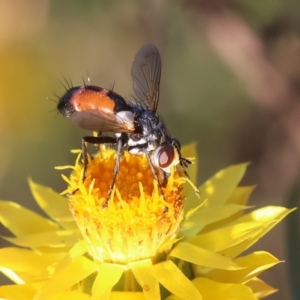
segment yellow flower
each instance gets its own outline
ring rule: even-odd
[[[127,153],[123,156],[119,175],[111,199],[106,203],[106,196],[112,177],[115,155],[112,151],[102,149],[100,154],[90,161],[86,180],[82,184],[82,167],[77,159],[70,178],[65,178],[69,184],[66,192],[69,198],[69,208],[65,197],[59,195],[50,189],[29,181],[34,198],[49,218],[41,216],[13,202],[0,201],[0,222],[11,231],[15,237],[2,237],[16,246],[0,249],[0,270],[16,284],[0,287],[0,298],[12,300],[19,299],[49,300],[66,299],[214,299],[259,299],[277,291],[258,278],[261,273],[280,262],[273,256],[263,250],[242,256],[242,252],[246,250],[292,211],[282,207],[265,207],[245,213],[250,207],[246,205],[254,186],[237,186],[246,171],[247,164],[234,165],[219,172],[200,187],[201,200],[195,195],[193,186],[185,184],[186,180],[179,171],[173,170],[163,191],[164,198],[154,179],[144,156],[132,156]],[[195,156],[195,147],[192,145],[183,149],[184,156]],[[196,180],[197,171],[194,164],[189,171],[192,181]]]
[[[111,150],[102,150],[90,161],[86,180],[82,183],[82,165],[77,163],[70,179],[65,178],[69,183],[69,188],[64,192],[69,194],[69,203],[71,211],[82,235],[89,245],[89,253],[96,261],[124,264],[150,258],[154,260],[170,250],[179,229],[180,224],[183,219],[183,206],[184,198],[182,194],[182,185],[184,181],[177,172],[173,172],[164,189],[165,200],[162,196],[161,192],[153,176],[146,157],[134,155],[125,152],[121,160],[119,173],[116,182],[116,189],[109,202],[106,198],[112,179],[116,153]]]

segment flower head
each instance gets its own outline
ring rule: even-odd
[[[13,233],[14,237],[3,237],[16,246],[0,249],[0,270],[17,284],[0,287],[0,297],[6,299],[111,299],[207,299],[258,299],[273,293],[274,289],[258,278],[263,271],[277,264],[279,260],[265,251],[261,251],[243,255],[243,251],[247,249],[292,211],[282,207],[266,207],[248,212],[247,202],[253,190],[253,186],[237,186],[247,169],[247,164],[234,165],[219,172],[200,187],[201,200],[196,196],[179,170],[173,170],[163,188],[163,194],[153,176],[146,159],[141,156],[132,156],[127,153],[122,157],[119,174],[111,198],[107,201],[107,195],[110,185],[115,162],[115,153],[110,150],[102,150],[89,164],[86,180],[82,182],[82,165],[77,160],[70,178],[64,177],[69,185],[65,192],[68,196],[69,200],[47,188],[29,181],[32,192],[40,207],[45,211],[49,218],[43,217],[12,202],[0,201],[0,221]],[[187,156],[195,156],[195,147],[191,146],[182,152],[189,152]],[[196,179],[196,169],[193,165],[190,171],[192,181]]]
[[[175,241],[180,224],[183,219],[183,209],[184,197],[182,193],[182,186],[185,181],[180,176],[179,171],[173,170],[162,191],[159,187],[153,175],[145,156],[131,155],[126,151],[120,160],[120,168],[113,193],[110,199],[106,199],[112,181],[116,158],[116,151],[102,150],[89,162],[86,179],[82,182],[83,167],[78,161],[69,180],[69,188],[64,192],[68,193],[70,209],[82,235],[89,245],[89,253],[95,259],[102,262],[127,263],[150,258],[155,262],[160,255],[167,252]]]

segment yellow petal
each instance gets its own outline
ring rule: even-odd
[[[235,189],[228,199],[226,203],[228,204],[232,203],[230,204],[246,205],[252,193],[255,188],[255,186],[239,186],[235,188]]]
[[[225,270],[237,270],[241,268],[241,267],[227,258],[213,252],[196,246],[185,242],[179,242],[171,252],[169,255],[180,259],[197,265],[220,269]]]
[[[13,202],[0,200],[0,222],[7,228],[16,236],[39,233],[49,231],[56,230],[60,229],[57,224],[48,219],[41,216],[25,208],[20,205]]]
[[[85,293],[80,292],[75,290],[72,291],[64,292],[49,298],[48,300],[88,300],[90,299],[90,295]]]
[[[255,296],[259,299],[266,297],[274,293],[278,290],[267,284],[265,282],[258,278],[252,278],[251,280],[246,283],[246,285],[250,287],[252,290]]]
[[[290,209],[284,208],[286,207],[274,206],[267,206],[256,210],[241,217],[238,221],[239,222],[259,221],[265,221],[263,222],[272,221],[276,221],[276,223],[280,222],[283,218],[296,209],[297,208]]]
[[[249,206],[246,206],[247,203],[255,187],[256,186],[246,186],[240,187],[238,186],[233,192],[226,202],[227,205],[233,204],[242,206],[244,209],[242,209],[224,219],[212,224],[211,224],[205,228],[205,231],[213,230],[213,229],[222,227],[223,226],[234,221],[240,217],[244,212],[244,210],[249,208]]]
[[[197,210],[203,206],[206,201],[200,194],[198,190],[197,191],[188,183],[186,184],[184,184],[184,186],[183,193],[186,198],[185,203],[185,213],[186,211],[185,218],[187,219],[194,214]]]
[[[213,281],[202,277],[197,277],[192,282],[201,293],[203,297],[203,300],[222,300],[226,299],[239,300],[258,300],[253,294],[250,288],[244,285],[240,284],[226,284]]]
[[[200,195],[202,199],[208,199],[206,204],[211,207],[218,206],[225,203],[231,195],[235,189],[245,173],[248,163],[244,163],[242,164],[234,165],[220,171],[202,185],[199,189]]]
[[[110,296],[109,300],[145,300],[145,297],[143,293],[141,292],[112,292],[111,297]]]
[[[9,247],[0,249],[0,266],[6,268],[19,272],[23,272],[35,276],[39,276],[44,273],[48,265],[54,263],[52,255],[46,256],[41,256],[30,250],[19,248]]]
[[[221,228],[210,232],[204,233],[188,239],[188,243],[189,242],[197,246],[202,247],[214,252],[218,252],[236,245],[241,243],[246,240],[248,240],[262,230],[267,225],[263,222],[245,222],[247,223],[236,224],[226,227]]]
[[[74,235],[74,231],[68,230],[59,230],[47,232],[28,235],[20,236],[15,238],[5,237],[2,236],[2,238],[16,245],[26,247],[33,248],[44,247],[42,246],[61,247],[72,246],[78,241],[77,231]]]
[[[198,205],[193,207],[192,209],[188,210],[185,214],[184,222],[186,222],[186,220],[187,220],[199,210],[203,205],[205,201],[202,202],[202,203]]]
[[[40,300],[47,299],[58,294],[66,291],[73,286],[97,270],[96,264],[84,257],[80,257],[76,259],[69,265],[66,268],[55,274],[53,276],[39,292],[35,295],[34,300]]]
[[[129,264],[129,266],[133,273],[137,281],[142,288],[146,299],[153,300],[159,300],[160,298],[160,292],[158,280],[156,278],[153,270],[152,263],[151,259],[145,259],[147,260],[140,261],[133,263]]]
[[[34,284],[34,286],[38,288],[35,290],[37,290],[42,287],[49,276],[47,270],[42,270],[45,272],[41,272],[41,276],[36,276],[35,274],[31,274],[26,272],[16,271],[10,270],[12,269],[0,267],[0,272],[16,284]]]
[[[188,158],[195,158],[196,163],[191,164],[188,169],[188,174],[190,178],[193,183],[197,183],[197,173],[198,169],[197,162],[198,163],[197,144],[194,142],[183,146],[181,150],[182,156]]]
[[[249,207],[242,205],[229,204],[218,207],[203,207],[197,210],[188,220],[184,222],[183,227],[181,230],[183,236],[188,237],[195,236],[199,231],[209,224],[214,223],[227,218],[241,211],[245,211],[244,210]]]
[[[197,218],[199,220],[197,220],[198,224],[202,224],[203,227],[209,224],[214,223],[229,217],[236,213],[244,210],[248,208],[249,208],[249,206],[233,204],[228,204],[218,207],[210,208],[212,207],[205,207],[197,212],[196,211]],[[194,216],[191,216],[191,220],[192,220],[196,219],[196,216],[192,215]]]
[[[83,255],[87,252],[88,252],[89,247],[86,241],[82,240],[78,242],[69,250],[68,256],[70,259],[70,261],[73,260],[78,257]]]
[[[170,295],[169,297],[165,298],[165,300],[181,300],[183,299],[179,297],[174,295]],[[202,299],[204,300],[203,297]]]
[[[68,222],[63,222],[64,219],[71,216],[69,209],[68,200],[67,198],[60,195],[50,188],[39,184],[35,183],[29,178],[28,180],[31,191],[36,201],[41,208],[50,218],[60,223],[64,228],[71,229],[76,228],[76,225],[74,221],[72,223]]]
[[[88,244],[84,241],[83,240],[78,242],[68,251],[67,255],[64,255],[64,257],[56,262],[56,263],[48,268],[50,274],[53,274],[62,270],[68,266],[70,264],[77,258],[81,256],[82,256],[88,252]]]
[[[255,277],[254,275],[258,276],[260,274],[266,270],[282,262],[282,261],[278,260],[276,257],[269,253],[265,251],[257,251],[247,255],[237,258],[233,261],[240,265],[244,267],[244,269],[236,272],[237,278],[240,277],[240,281],[247,282]]]
[[[233,261],[242,267],[244,267],[243,269],[233,272],[214,270],[205,275],[205,277],[211,278],[211,279],[225,283],[244,283],[257,276],[266,270],[272,267],[280,262],[277,258],[271,255],[270,253],[262,251],[258,251],[260,252],[255,252],[245,256],[237,258]]]
[[[99,267],[97,275],[92,288],[91,299],[93,300],[104,299],[102,300],[110,299],[111,291],[114,285],[118,282],[122,275],[125,269],[125,267],[121,265],[114,264],[102,263]]]
[[[172,293],[185,300],[202,300],[201,294],[199,292],[192,283],[178,268],[172,261],[169,260],[153,265],[154,272],[156,277],[161,284],[168,290]]]
[[[201,198],[203,200],[199,200],[199,191],[197,190],[198,164],[197,146],[196,143],[192,143],[187,145],[182,148],[182,156],[188,158],[195,158],[195,159],[192,163],[187,170],[188,176],[189,174],[190,181],[194,186],[194,187],[190,184],[184,184],[183,189],[183,194],[186,198],[185,205],[185,211],[188,212],[194,209],[205,199]]]
[[[27,278],[24,278],[24,273],[17,272],[12,270],[8,268],[2,267],[0,267],[0,272],[5,276],[8,278],[13,282],[17,284],[23,284],[26,282],[30,282],[32,281],[32,277],[31,277],[26,274],[25,277]]]
[[[247,249],[256,242],[276,225],[286,216],[290,213],[296,209],[287,209],[283,207],[276,207],[268,206],[270,207],[265,207],[254,211],[239,218],[235,223],[239,223],[243,224],[245,222],[251,222],[251,221],[260,223],[265,225],[259,230],[249,238],[242,242],[237,244],[230,248],[223,250],[221,254],[227,257],[235,257]]]
[[[23,284],[21,285],[10,285],[0,286],[0,299],[17,300],[32,300],[34,295],[36,291],[34,287],[30,285]]]

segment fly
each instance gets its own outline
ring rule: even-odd
[[[107,195],[105,206],[107,206],[109,200],[119,172],[120,160],[123,149],[127,149],[129,153],[137,155],[144,154],[147,158],[150,167],[154,177],[158,183],[161,192],[164,198],[163,187],[171,171],[172,167],[180,164],[183,170],[184,174],[188,177],[186,169],[191,163],[191,161],[181,156],[181,147],[178,140],[171,137],[164,123],[160,120],[157,110],[159,99],[159,95],[161,72],[161,60],[160,55],[156,47],[151,44],[145,44],[137,53],[134,59],[131,71],[133,82],[133,87],[135,95],[135,102],[127,102],[123,97],[111,90],[91,85],[86,85],[69,88],[66,92],[59,100],[57,107],[58,111],[64,116],[70,118],[74,124],[86,130],[96,131],[98,136],[86,136],[82,138],[82,153],[84,166],[83,181],[87,175],[88,162],[87,143],[96,144],[112,144],[116,145],[117,153],[116,162],[113,173],[113,179]],[[159,182],[159,177],[155,167],[163,173],[163,182]],[[106,136],[102,136],[102,133],[113,133],[114,137]]]

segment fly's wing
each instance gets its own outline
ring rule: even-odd
[[[71,117],[72,121],[78,126],[86,130],[105,132],[125,132],[129,133],[134,131],[134,114],[130,111],[122,111],[118,113],[114,114],[115,113],[110,113],[99,110],[91,109],[93,110],[87,110],[74,113]]]
[[[140,101],[144,103],[155,112],[157,108],[159,97],[159,92],[161,72],[161,59],[158,50],[154,45],[150,44],[146,44],[139,50],[134,59],[131,72],[133,81],[133,88],[136,96]]]

